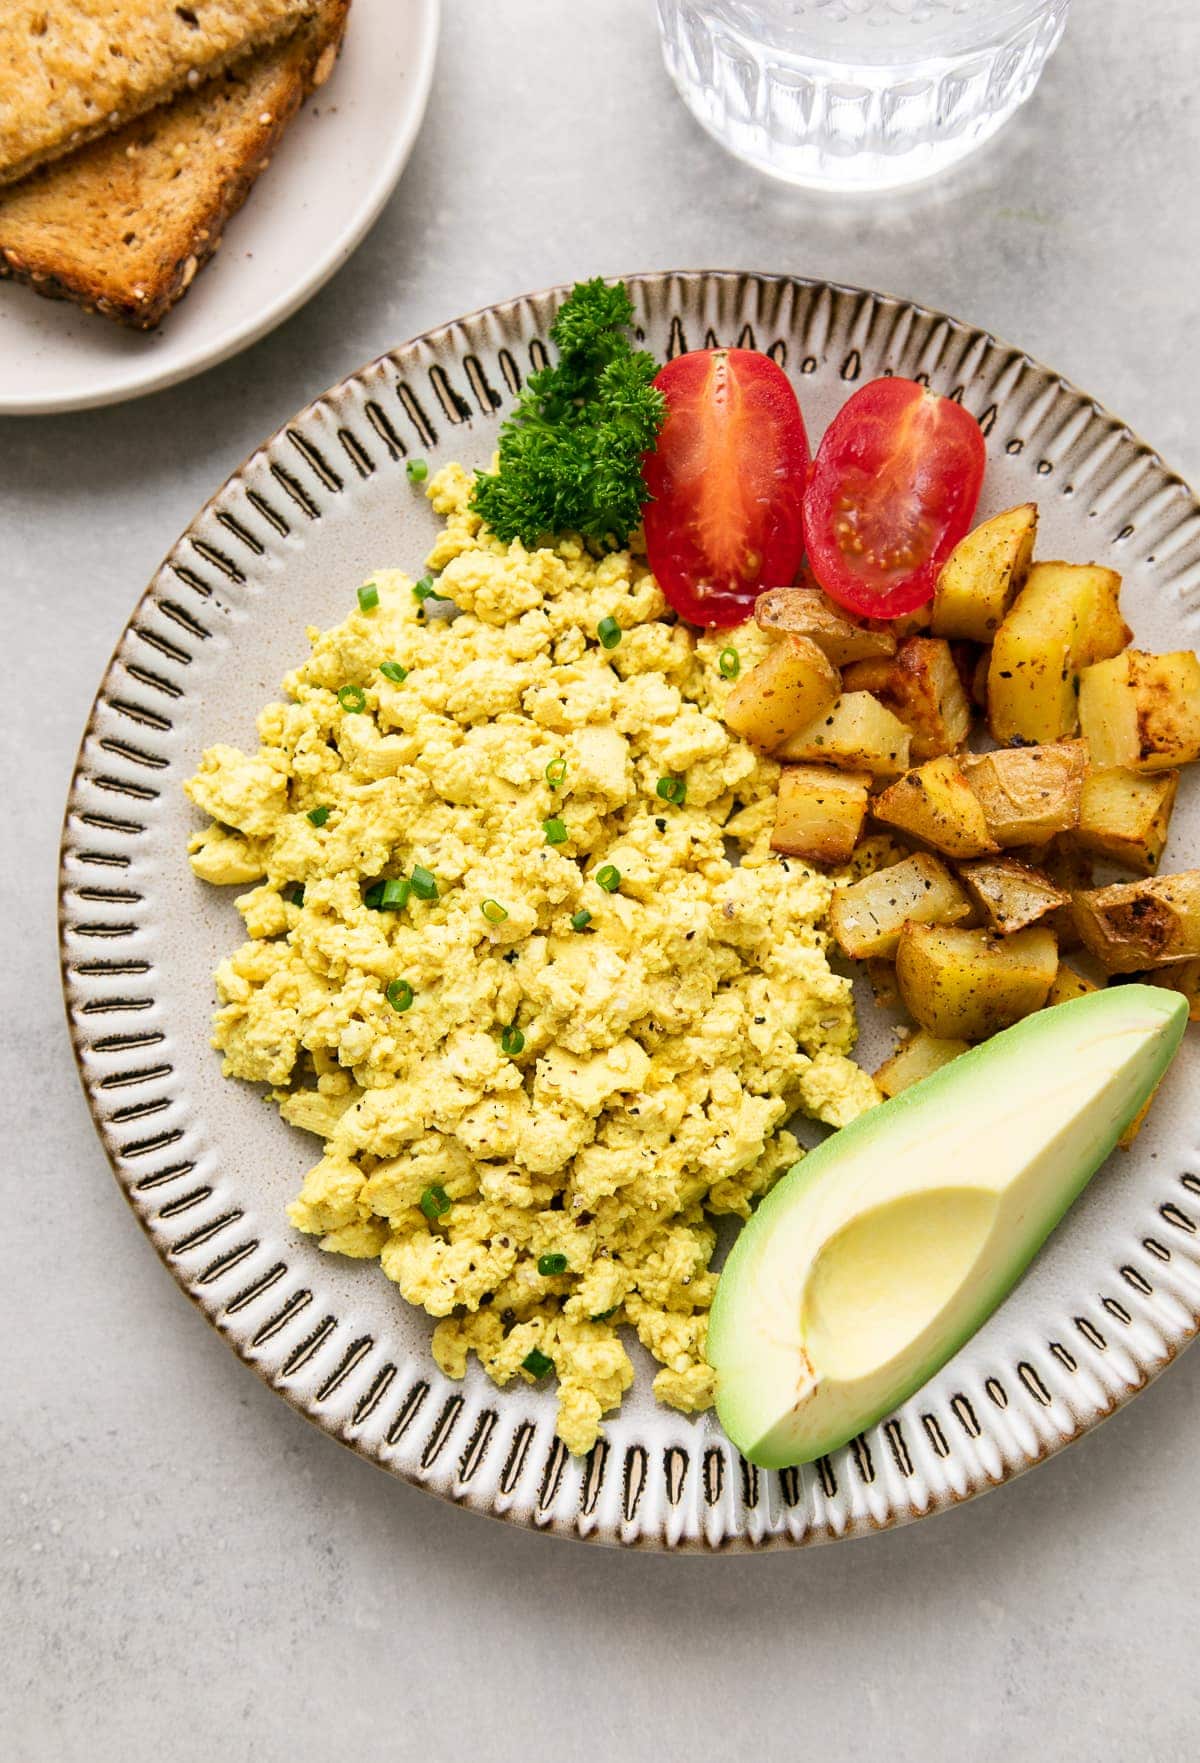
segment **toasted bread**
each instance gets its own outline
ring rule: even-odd
[[[314,11],[314,0],[149,0],[6,0],[0,8],[0,183],[15,181],[40,164],[110,130],[224,68],[239,57],[297,29]]]
[[[66,298],[139,329],[151,329],[182,294],[218,245],[224,225],[245,198],[299,104],[332,71],[351,0],[320,0],[318,15],[291,38],[262,51],[191,92],[32,174],[19,184],[0,191],[0,273],[29,282],[42,294]]]

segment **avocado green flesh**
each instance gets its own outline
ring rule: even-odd
[[[1153,1091],[1181,1042],[1187,1019],[1186,1000],[1162,988],[1132,984],[1090,994],[1038,1013],[956,1060],[822,1143],[776,1185],[738,1237],[718,1284],[708,1334],[708,1357],[717,1374],[717,1411],[729,1437],[749,1460],[769,1468],[810,1461],[837,1448],[901,1404],[945,1363],[996,1308]]]

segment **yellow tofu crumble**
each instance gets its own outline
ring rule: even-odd
[[[212,747],[186,790],[213,822],[191,839],[191,865],[204,881],[248,888],[236,901],[250,939],[218,966],[214,1038],[226,1076],[270,1084],[284,1118],[325,1142],[288,1216],[329,1251],[378,1260],[405,1299],[437,1319],[431,1351],[446,1375],[462,1378],[472,1351],[497,1385],[557,1375],[559,1435],[573,1453],[587,1452],[635,1375],[619,1329],[628,1324],[659,1365],[655,1395],[687,1413],[711,1404],[714,1378],[704,1355],[716,1215],[745,1216],[800,1151],[784,1124],[797,1109],[839,1127],[879,1099],[871,1079],[849,1059],[856,1033],[849,983],[827,963],[829,878],[769,851],[778,768],[723,726],[721,652],[734,646],[745,670],[766,650],[756,627],[701,634],[676,621],[637,549],[595,556],[573,537],[533,552],[495,540],[470,508],[471,475],[450,465],[427,488],[445,526],[427,562],[458,615],[419,597],[408,575],[380,569],[344,624],[309,633],[312,652],[258,719],[259,753]],[[621,628],[611,648],[596,632],[605,619]]]

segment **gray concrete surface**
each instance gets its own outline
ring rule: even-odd
[[[759,180],[702,137],[675,99],[658,64],[649,0],[451,0],[426,131],[393,201],[354,261],[303,312],[244,356],[183,387],[106,413],[0,424],[4,754],[0,841],[4,934],[5,1217],[0,1249],[0,1386],[3,1390],[0,1754],[16,1763],[493,1759],[866,1758],[942,1763],[1051,1758],[1185,1763],[1200,1752],[1196,1654],[1200,1352],[1192,1353],[1109,1426],[1021,1482],[950,1515],[886,1537],[802,1555],[703,1561],[623,1556],[554,1543],[442,1507],[337,1449],[257,1382],[190,1310],[126,1213],[91,1132],[61,1023],[54,941],[55,856],[61,803],[93,688],[135,596],[184,522],[250,447],[326,383],[391,343],[494,298],[581,274],[670,266],[737,266],[807,271],[901,292],[995,329],[1081,382],[1151,439],[1184,474],[1200,478],[1197,56],[1200,18],[1189,0],[1084,0],[1035,101],[992,149],[948,183],[876,205],[814,200]]]

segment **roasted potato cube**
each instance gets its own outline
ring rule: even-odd
[[[1156,871],[1165,846],[1179,782],[1179,771],[1166,771],[1144,774],[1116,768],[1090,771],[1084,781],[1080,806],[1080,820],[1070,837],[1080,846],[1145,875]]]
[[[847,669],[843,683],[847,692],[867,691],[873,694],[908,727],[912,734],[911,754],[917,763],[957,749],[965,740],[971,726],[970,706],[948,643],[942,638],[911,636],[902,640],[893,659],[857,662]]]
[[[948,855],[964,859],[993,853],[999,848],[988,833],[984,810],[955,759],[945,754],[905,774],[876,798],[871,809],[876,818],[893,826]]]
[[[984,755],[963,755],[962,764],[967,781],[981,803],[990,837],[1000,846],[1037,845],[1077,825],[1082,788],[1087,767],[1087,748],[1079,740],[1062,740],[1039,747],[1018,747],[998,750]]]
[[[939,574],[933,605],[931,628],[936,636],[990,643],[1010,604],[1028,577],[1036,535],[1038,514],[1036,503],[1026,503],[994,516],[970,532],[957,545]]]
[[[1194,652],[1184,651],[1160,655],[1132,650],[1086,668],[1080,677],[1079,712],[1082,730],[1096,768],[1123,767],[1140,772],[1157,772],[1189,763],[1200,756],[1200,662]]]
[[[785,635],[764,658],[735,684],[724,701],[723,720],[735,734],[770,752],[791,734],[825,712],[840,694],[840,674],[813,640],[803,636]]]
[[[1200,958],[1200,870],[1192,870],[1141,881],[1117,884],[1072,894],[1072,909],[1082,942],[1109,972],[1132,972]]]
[[[882,958],[868,959],[865,966],[876,1005],[882,1009],[892,1009],[899,1003],[899,997],[896,981],[894,965],[889,961]]]
[[[888,628],[872,628],[854,621],[819,589],[806,587],[773,588],[759,596],[755,605],[755,621],[764,630],[805,636],[817,644],[833,664],[840,667],[858,660],[892,656],[897,648],[897,636]]]
[[[908,769],[911,737],[908,728],[869,692],[842,693],[827,711],[789,738],[776,751],[780,760],[830,763],[842,768],[870,771],[875,778],[894,778]]]
[[[1001,856],[960,865],[959,875],[982,909],[991,927],[1002,936],[1008,936],[1038,921],[1056,909],[1070,905],[1070,895],[1057,887],[1044,873],[1010,856]]]
[[[1178,991],[1188,999],[1190,1021],[1200,1021],[1200,957],[1157,970],[1147,978],[1154,984]]]
[[[846,882],[852,882],[902,861],[911,854],[911,849],[886,831],[880,831],[864,835],[856,846],[851,858],[845,866],[839,879]]]
[[[1093,565],[1039,563],[1030,570],[1027,581],[996,632],[988,676],[989,724],[996,741],[1052,742],[1078,728],[1077,682],[1082,668],[1119,653],[1131,636],[1119,613],[1120,578],[1115,572]]]
[[[987,931],[909,923],[901,933],[896,962],[898,984],[903,1002],[919,1025],[937,1038],[980,1041],[1044,1006],[1057,969],[1057,946],[1052,932],[1037,926],[1002,939]]]
[[[890,955],[895,951],[904,923],[909,920],[924,923],[956,924],[972,916],[972,907],[968,896],[945,865],[931,855],[918,852],[899,863],[857,881],[834,889],[830,906],[829,923],[834,938],[845,954],[858,959]]]
[[[1099,985],[1077,972],[1074,968],[1060,960],[1051,988],[1046,1000],[1047,1007],[1102,989]]]
[[[892,1055],[874,1072],[874,1081],[885,1098],[890,1098],[925,1078],[969,1049],[969,1043],[962,1039],[938,1039],[921,1029],[906,1036]]]
[[[771,842],[774,850],[826,865],[848,862],[861,833],[868,805],[869,775],[844,772],[813,765],[785,766],[780,775],[775,824]]]

